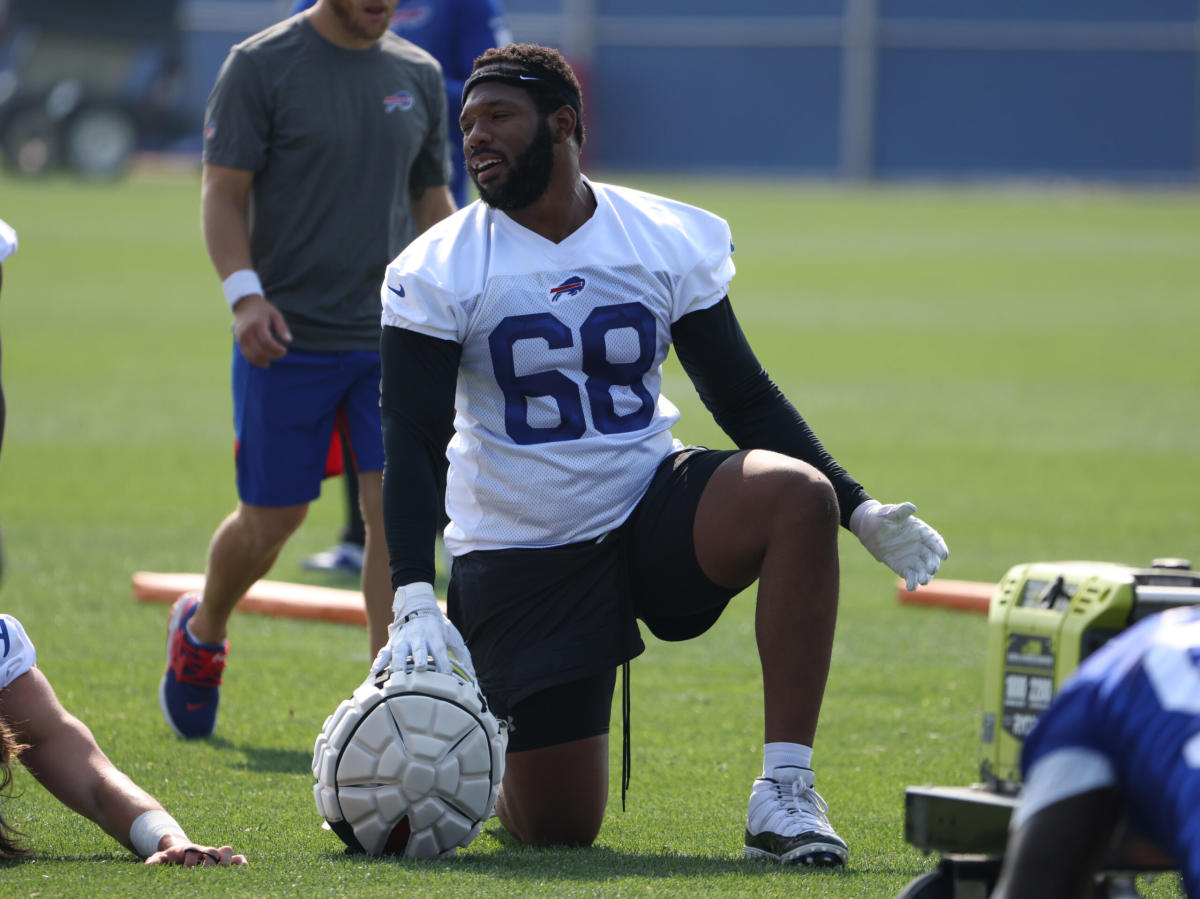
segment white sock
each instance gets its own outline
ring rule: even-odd
[[[770,742],[764,744],[764,754],[763,777],[774,779],[775,769],[780,768],[812,768],[813,748],[802,744],[785,742]],[[794,774],[788,779],[794,779]]]

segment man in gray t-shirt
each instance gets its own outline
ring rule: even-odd
[[[184,595],[171,610],[166,671],[160,687],[160,706],[169,725],[182,737],[208,736],[215,726],[228,620],[240,597],[266,573],[320,491],[336,419],[349,435],[358,479],[367,535],[362,581],[372,654],[386,642],[392,597],[381,511],[383,454],[379,407],[380,286],[387,263],[416,235],[455,210],[448,186],[446,103],[441,69],[431,55],[388,31],[398,0],[318,0],[316,5],[234,46],[218,76],[206,110],[202,210],[205,241],[234,316],[233,389],[239,503],[211,539],[203,595]]]

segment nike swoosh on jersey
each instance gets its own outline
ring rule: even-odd
[[[394,287],[389,284],[388,289],[395,293],[402,298],[405,296],[405,292],[402,286]]]
[[[206,707],[210,703],[206,702],[194,703],[189,702],[185,704],[186,710],[190,712],[198,710]]]

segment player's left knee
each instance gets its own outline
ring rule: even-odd
[[[790,466],[779,473],[777,489],[779,515],[787,519],[788,528],[807,531],[836,533],[840,518],[838,501],[832,485],[828,478],[811,466]]]
[[[539,847],[565,846],[580,847],[590,846],[598,835],[603,819],[603,805],[597,808],[586,808],[586,804],[570,803],[529,807],[529,804],[506,802],[503,793],[496,806],[496,812],[502,824],[513,838],[527,845]]]
[[[511,833],[515,838],[527,845],[544,848],[557,846],[574,847],[586,847],[592,845],[599,833],[600,821],[574,820],[554,819],[528,823],[517,833]]]

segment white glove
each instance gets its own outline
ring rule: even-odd
[[[429,669],[431,659],[434,670],[443,673],[452,673],[452,659],[475,680],[475,673],[469,652],[462,637],[455,626],[441,613],[431,583],[417,582],[396,589],[393,605],[394,621],[388,628],[389,640],[376,656],[371,667],[372,677],[387,669],[404,670],[411,655],[413,670],[422,671]]]
[[[941,561],[948,557],[948,548],[940,534],[922,520],[913,515],[917,508],[910,502],[885,505],[875,500],[869,500],[855,509],[850,520],[850,529],[875,559],[885,564],[906,581],[907,590],[912,591],[920,584],[927,584],[940,567]]]

